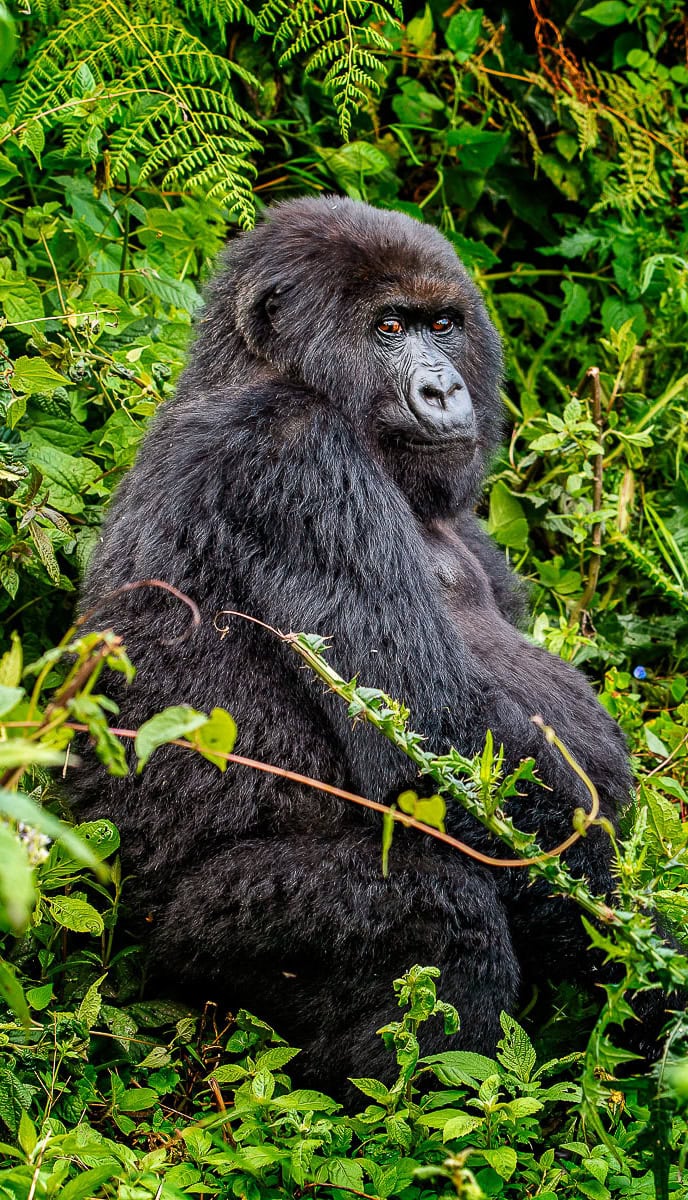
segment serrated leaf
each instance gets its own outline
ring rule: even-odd
[[[288,1064],[300,1052],[297,1048],[285,1046],[279,1046],[270,1048],[257,1056],[256,1061],[256,1068],[268,1070],[272,1071],[279,1070]]]
[[[107,975],[104,974],[91,984],[83,998],[77,1011],[77,1018],[84,1023],[90,1031],[97,1022],[99,1016],[102,1004],[102,997],[100,993],[100,987]]]
[[[472,1084],[483,1081],[498,1072],[498,1065],[496,1061],[480,1054],[468,1051],[447,1051],[439,1055],[426,1056],[419,1061],[430,1066],[433,1072],[440,1081],[450,1086],[454,1086],[464,1083]]]
[[[518,1161],[516,1151],[510,1147],[502,1146],[495,1149],[489,1150],[481,1150],[480,1152],[488,1164],[499,1176],[505,1180],[509,1179],[516,1168]]]
[[[34,521],[31,521],[29,527],[32,539],[37,550],[40,559],[50,579],[56,584],[60,582],[60,570],[51,540],[47,532]]]
[[[443,1142],[464,1137],[471,1133],[483,1123],[483,1119],[479,1117],[464,1113],[458,1113],[446,1121],[443,1127]]]
[[[291,1158],[291,1173],[295,1184],[299,1187],[303,1187],[315,1153],[323,1144],[321,1139],[305,1138],[293,1147]]]
[[[75,897],[59,896],[51,896],[46,899],[52,917],[57,924],[74,932],[98,935],[102,933],[104,928],[103,918],[99,912],[88,902]]]
[[[164,1046],[155,1046],[138,1065],[141,1067],[156,1070],[166,1066],[171,1062],[172,1056],[170,1050]]]
[[[333,1112],[342,1106],[330,1097],[318,1091],[307,1089],[298,1089],[286,1095],[281,1096],[274,1101],[275,1106],[281,1109],[322,1112]]]
[[[67,387],[70,381],[55,371],[45,360],[40,357],[21,356],[13,362],[12,388],[16,391],[31,394],[42,392],[53,393],[57,387]]]
[[[350,1081],[355,1087],[365,1095],[381,1103],[386,1103],[390,1095],[389,1089],[382,1083],[378,1080],[366,1077],[356,1078],[351,1077]]]
[[[532,1097],[518,1097],[513,1100],[505,1103],[502,1110],[508,1112],[513,1118],[518,1118],[532,1115],[543,1108],[542,1102]]]
[[[218,1084],[231,1083],[235,1083],[248,1078],[249,1074],[248,1070],[238,1064],[222,1064],[214,1070],[207,1076],[207,1080],[214,1079]]]
[[[503,1011],[500,1015],[500,1021],[505,1037],[498,1043],[497,1058],[506,1070],[512,1073],[523,1082],[529,1082],[536,1059],[536,1053],[526,1031],[508,1014]]]

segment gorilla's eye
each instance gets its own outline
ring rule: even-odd
[[[454,328],[455,322],[452,318],[446,315],[441,315],[434,319],[431,326],[433,332],[440,333],[448,333]]]
[[[384,319],[379,322],[377,327],[380,332],[386,335],[399,335],[403,333],[403,327],[400,321],[394,317],[390,317]]]

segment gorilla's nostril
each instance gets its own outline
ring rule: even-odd
[[[423,384],[420,389],[420,393],[423,400],[430,403],[444,407],[446,399],[444,391],[437,386],[430,384]]]

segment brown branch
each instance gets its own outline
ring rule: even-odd
[[[589,562],[587,582],[582,595],[573,610],[572,620],[578,619],[587,609],[596,592],[602,560],[601,550],[602,532],[602,523],[599,519],[594,522],[592,533],[592,551]],[[598,367],[590,367],[585,374],[585,381],[592,384],[593,419],[597,429],[598,438],[601,446],[604,432],[604,421],[602,411],[600,373]],[[602,450],[595,456],[593,464],[593,487],[592,512],[598,515],[602,507],[603,487],[604,454]]]
[[[504,868],[528,867],[559,856],[581,837],[581,832],[575,831],[563,842],[552,849],[530,858],[509,859],[493,858],[440,830],[389,806],[305,775],[243,756],[213,749],[211,755],[224,761],[274,775],[337,797],[385,815],[400,824],[426,834],[485,865]],[[593,803],[586,824],[595,820],[600,807],[596,790],[575,762],[556,740],[557,747],[590,789]],[[0,721],[0,728],[14,728],[41,727],[41,721]],[[137,737],[138,730],[108,727],[108,731],[115,736],[132,740]],[[184,739],[171,739],[168,744],[199,753],[199,746]],[[90,731],[86,724],[66,721],[62,727],[85,733]],[[548,740],[555,740],[554,732],[544,725],[541,718],[533,718],[543,731]]]
[[[85,623],[106,603],[120,595],[144,587],[152,587],[166,590],[189,607],[192,613],[192,627],[200,626],[201,620],[200,610],[194,601],[185,593],[165,581],[154,578],[133,581],[124,584],[102,596],[97,602],[74,622],[74,628],[77,629]],[[188,637],[189,629],[179,638],[162,643],[168,645],[174,645]]]

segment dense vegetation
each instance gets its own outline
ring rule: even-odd
[[[403,1197],[683,1197],[688,1071],[682,1022],[675,1022],[658,1065],[636,1075],[623,1043],[628,988],[688,983],[688,960],[659,941],[651,920],[657,911],[681,939],[688,899],[688,470],[684,453],[688,432],[688,32],[682,0],[531,0],[530,5],[431,0],[424,8],[369,0],[271,0],[260,11],[235,0],[39,0],[0,9],[0,770],[0,913],[2,928],[0,1043],[0,1196],[16,1200],[213,1196]],[[497,1059],[452,1052],[418,1063],[417,1029],[436,1007],[451,1030],[456,1014],[436,996],[433,970],[415,967],[390,996],[390,1023],[382,1034],[399,1067],[395,1087],[361,1079],[361,1112],[349,1116],[324,1094],[292,1089],[285,1071],[295,1052],[249,1013],[193,1012],[144,993],[140,953],[115,926],[126,887],[117,863],[118,832],[105,821],[72,832],[48,767],[61,764],[74,725],[87,726],[114,771],[126,769],[110,706],[97,689],[104,664],[130,670],[117,639],[70,630],[76,586],[109,496],[131,463],[149,418],[175,385],[210,264],[226,237],[278,197],[332,189],[438,224],[472,271],[508,344],[509,441],[495,465],[481,515],[518,570],[532,581],[535,640],[588,670],[633,747],[640,785],[618,845],[619,919],[589,933],[619,965],[619,982],[591,1000],[567,990],[505,1021]],[[521,855],[539,855],[501,813],[509,791],[489,744],[480,760],[429,764],[444,799],[422,804],[403,796],[399,811],[441,829],[443,803],[462,802]],[[231,717],[176,709],[139,733],[135,748],[141,762],[166,738],[180,737],[224,768],[234,738]],[[295,647],[353,707],[413,755],[420,752],[397,707],[332,677],[315,641]],[[530,866],[604,925],[604,908],[552,858]],[[381,855],[388,855],[393,818],[386,817]]]

